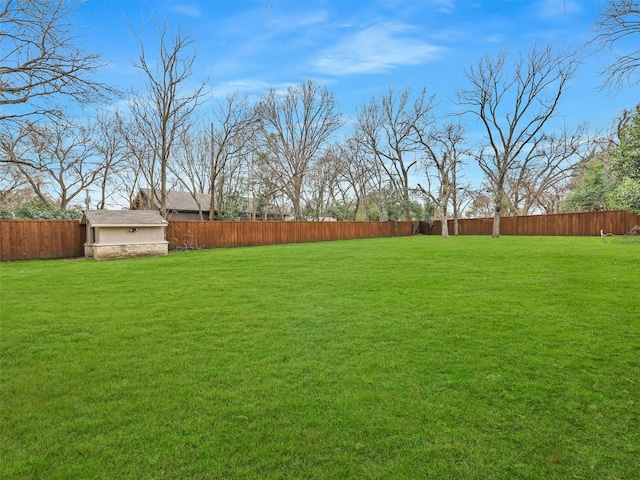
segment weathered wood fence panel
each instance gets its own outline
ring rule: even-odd
[[[282,221],[250,222],[169,221],[166,238],[169,242],[170,249],[181,248],[215,248],[312,242],[319,241],[399,236],[408,236],[412,234],[412,222],[399,222],[395,224],[391,222],[286,222]]]
[[[537,235],[560,236],[595,236],[600,235],[600,230],[617,235],[622,235],[628,232],[636,225],[640,225],[640,215],[624,211],[605,211],[601,212],[568,213],[564,214],[507,217],[501,217],[501,235],[517,235],[528,236]],[[479,219],[458,219],[459,235],[491,235],[493,223],[492,218],[481,218]],[[426,222],[422,222],[420,231],[424,234],[441,235],[441,221],[436,221],[430,227]],[[450,235],[453,235],[454,221],[449,219],[448,225]]]
[[[80,225],[77,220],[0,220],[0,261],[24,260],[29,259],[46,259],[79,257],[84,255],[84,245],[86,234],[86,228]]]

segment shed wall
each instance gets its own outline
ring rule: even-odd
[[[131,228],[137,228],[137,231],[130,231],[130,227],[95,227],[96,235],[95,244],[142,244],[165,241],[165,230],[163,226],[140,226]]]

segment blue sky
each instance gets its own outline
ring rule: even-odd
[[[419,89],[423,87],[436,96],[441,114],[454,111],[455,90],[466,86],[463,70],[476,63],[479,57],[508,49],[512,53],[527,52],[534,44],[579,47],[593,36],[594,20],[604,4],[599,0],[272,0],[221,0],[199,1],[159,0],[86,0],[77,13],[82,43],[92,50],[102,52],[109,65],[101,74],[103,80],[126,90],[140,83],[139,73],[131,66],[139,48],[133,30],[147,42],[154,41],[152,17],[169,20],[194,38],[200,76],[208,76],[215,95],[221,96],[233,90],[245,91],[257,98],[271,85],[279,88],[311,78],[325,84],[333,91],[344,114],[353,117],[356,108],[390,85]],[[640,99],[639,89],[626,88],[611,94],[597,89],[602,80],[599,73],[613,57],[610,51],[587,56],[560,107],[561,120],[570,124],[588,120],[593,127],[607,127],[624,108],[631,109]],[[616,46],[622,51],[633,46],[628,43]]]

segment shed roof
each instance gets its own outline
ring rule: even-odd
[[[157,211],[149,210],[122,210],[118,211],[106,210],[92,210],[85,211],[80,222],[82,224],[91,223],[92,226],[124,226],[153,225],[167,225],[166,220]]]

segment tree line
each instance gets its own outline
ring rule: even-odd
[[[159,199],[161,215],[168,216],[167,193],[172,190],[188,192],[196,199],[210,193],[210,204],[199,213],[208,212],[208,219],[276,218],[358,220],[417,220],[461,216],[494,216],[494,236],[499,236],[501,216],[617,208],[640,211],[640,105],[622,114],[613,132],[590,132],[586,123],[556,128],[552,122],[580,63],[577,51],[535,45],[528,53],[486,55],[464,71],[466,84],[456,91],[455,115],[436,115],[436,97],[423,89],[388,87],[359,107],[348,129],[345,116],[339,111],[334,93],[313,79],[279,91],[272,87],[257,101],[237,91],[214,103],[207,79],[194,87],[196,57],[193,39],[165,21],[155,24],[156,48],[151,52],[140,38],[135,66],[143,79],[143,88],[123,93],[95,80],[102,58],[74,46],[72,14],[76,5],[65,0],[9,0],[0,15],[0,216],[31,215],[67,216],[74,205],[101,209],[113,204],[132,205],[143,187]],[[599,34],[593,39],[604,49],[623,34],[640,34],[640,10],[633,0],[612,0],[598,19]],[[605,83],[639,83],[637,55],[620,58],[605,73]],[[73,117],[70,106],[98,106],[120,95],[127,98],[126,112],[95,108],[96,114]],[[481,186],[472,186],[464,175],[464,166],[475,164],[484,175]],[[483,136],[480,142],[470,142],[464,119],[476,119]],[[448,236],[447,223],[443,222],[443,236]]]

